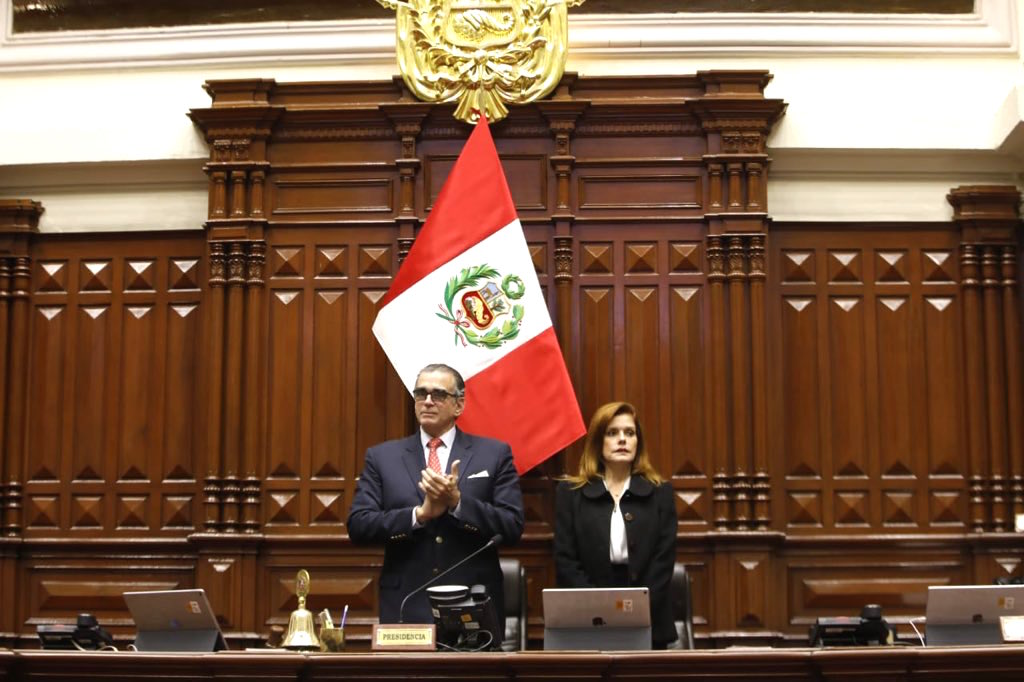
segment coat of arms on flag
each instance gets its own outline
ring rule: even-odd
[[[458,424],[467,431],[509,442],[519,471],[526,471],[583,435],[586,429],[552,324],[546,301],[484,116],[468,139],[413,246],[383,299],[372,330],[404,384],[411,392],[421,367],[441,362],[457,368],[467,382],[466,406]]]
[[[485,264],[462,269],[445,287],[443,305],[439,304],[441,311],[437,316],[454,325],[456,342],[495,349],[518,336],[525,311],[523,304],[510,302],[520,300],[525,293],[525,286],[521,278],[514,274],[506,275],[503,279],[496,269]]]

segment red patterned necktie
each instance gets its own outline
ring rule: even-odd
[[[428,443],[429,450],[427,464],[428,468],[437,473],[441,473],[441,469],[440,462],[437,450],[442,443],[441,439],[436,437],[429,440]]]

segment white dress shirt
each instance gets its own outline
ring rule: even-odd
[[[610,524],[610,537],[609,550],[610,560],[612,564],[628,564],[628,549],[625,522],[621,510],[619,502],[613,497],[613,509]],[[627,479],[623,488],[619,500],[624,496],[629,486],[629,479]],[[607,482],[605,484],[607,488]]]

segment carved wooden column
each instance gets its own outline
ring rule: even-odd
[[[766,270],[765,261],[765,235],[751,235],[749,253],[750,311],[751,383],[752,433],[752,450],[753,472],[752,478],[753,500],[753,529],[766,532],[771,525],[770,508],[771,485],[768,471],[767,370],[765,291]]]
[[[688,109],[697,117],[705,133],[707,144],[703,160],[708,183],[706,207],[710,336],[711,426],[709,445],[714,468],[712,491],[715,529],[768,531],[770,524],[770,492],[767,449],[765,271],[765,237],[768,227],[766,177],[769,160],[765,146],[767,135],[786,107],[782,101],[763,99],[763,91],[771,77],[766,73],[717,71],[698,73],[706,95],[688,103]]]
[[[266,231],[265,188],[269,166],[266,153],[267,139],[284,109],[268,105],[273,80],[237,80],[206,84],[213,99],[213,108],[191,110],[190,115],[210,144],[210,158],[204,169],[210,179],[210,204],[206,223],[209,257],[205,353],[207,372],[207,475],[204,486],[206,515],[204,531],[189,538],[198,546],[201,559],[197,567],[197,583],[211,593],[211,602],[235,640],[254,640],[256,610],[251,596],[256,590],[256,558],[262,537],[260,532],[263,375],[264,266],[266,257]]]
[[[261,385],[262,347],[262,304],[264,283],[265,242],[250,242],[247,257],[244,350],[245,365],[242,384],[242,398],[244,406],[241,478],[240,482],[241,526],[243,532],[250,534],[258,533],[260,528],[259,519],[261,479],[259,475],[259,454],[261,445],[259,416],[261,403],[258,397]],[[253,204],[252,216],[262,215],[262,204]]]
[[[1014,530],[1014,512],[1021,508],[1021,481],[1024,474],[1024,447],[1020,423],[1024,381],[1021,375],[1020,316],[1016,277],[1017,255],[1020,244],[1019,192],[1013,186],[964,186],[953,189],[947,197],[954,209],[954,221],[961,230],[961,284],[963,292],[965,371],[970,462],[971,469],[968,473],[971,527],[976,532]]]
[[[0,534],[11,538],[20,537],[22,528],[22,494],[25,439],[25,411],[27,386],[31,259],[29,250],[32,235],[38,232],[38,221],[44,209],[39,202],[17,199],[0,200],[0,449]]]
[[[731,519],[738,530],[749,530],[751,518],[752,487],[748,474],[752,472],[749,443],[750,415],[750,381],[748,356],[750,345],[747,317],[748,312],[746,258],[743,238],[739,236],[730,236],[727,248],[728,259],[729,337],[731,388],[731,400],[732,496],[734,504]]]
[[[401,141],[401,157],[395,161],[399,174],[399,190],[398,213],[396,220],[398,227],[398,257],[399,263],[403,262],[413,245],[416,232],[420,225],[420,221],[415,200],[416,196],[416,185],[420,178],[422,162],[418,156],[417,141],[422,129],[422,124],[430,110],[430,105],[419,103],[382,104],[381,108],[388,117]]]
[[[708,279],[710,315],[710,372],[711,392],[709,444],[712,466],[713,523],[717,530],[727,530],[733,521],[730,513],[731,491],[727,436],[727,418],[725,401],[726,364],[725,295],[724,291],[725,271],[725,254],[722,238],[710,235],[707,240]]]
[[[1022,418],[1024,414],[1024,370],[1022,366],[1020,301],[1019,293],[1017,248],[1012,245],[1005,245],[1002,251],[1002,289],[1006,360],[1008,433],[1009,473],[1010,486],[1009,490],[1010,524],[1014,523],[1015,515],[1024,513],[1024,424]]]
[[[555,175],[555,208],[552,214],[554,241],[556,316],[554,323],[567,367],[573,367],[570,351],[574,340],[571,334],[572,306],[573,257],[575,239],[571,233],[575,217],[572,208],[571,181],[576,159],[571,152],[571,138],[579,118],[587,107],[586,102],[556,99],[574,78],[570,73],[562,82],[555,99],[538,103],[537,108],[547,118],[554,140],[554,153],[548,158]]]
[[[686,104],[704,130],[706,145],[702,159],[708,188],[703,200],[706,234],[707,274],[708,364],[710,431],[708,442],[712,471],[713,560],[709,579],[715,629],[709,634],[735,640],[785,626],[783,615],[768,594],[773,580],[772,557],[784,535],[771,530],[770,472],[767,445],[767,399],[765,283],[766,277],[765,255],[768,226],[766,175],[769,162],[764,141],[786,107],[782,101],[764,99],[763,91],[771,77],[766,73],[717,71],[697,73],[697,80],[704,85],[705,95]]]
[[[25,451],[25,434],[29,349],[31,248],[32,236],[38,232],[39,219],[44,210],[39,202],[22,199],[0,199],[0,605],[0,633],[18,632],[23,626],[23,622],[16,622],[19,585],[18,557],[23,527],[23,495]]]
[[[551,214],[553,241],[555,316],[553,322],[566,366],[571,376],[575,366],[572,350],[576,345],[572,326],[573,306],[573,276],[575,245],[573,226],[575,222],[571,186],[576,159],[572,151],[572,138],[578,120],[587,107],[587,103],[570,99],[569,90],[576,79],[575,74],[565,74],[552,99],[537,103],[537,108],[547,119],[554,142],[553,153],[548,158],[555,177],[555,207]],[[565,450],[548,459],[539,469],[553,478],[566,470]]]

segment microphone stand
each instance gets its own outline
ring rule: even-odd
[[[488,542],[456,563],[431,578],[423,584],[407,594],[400,606],[398,623],[404,624],[404,609],[409,598],[425,589],[468,561],[488,549],[495,546],[501,542],[503,538],[500,534],[495,534]]]

